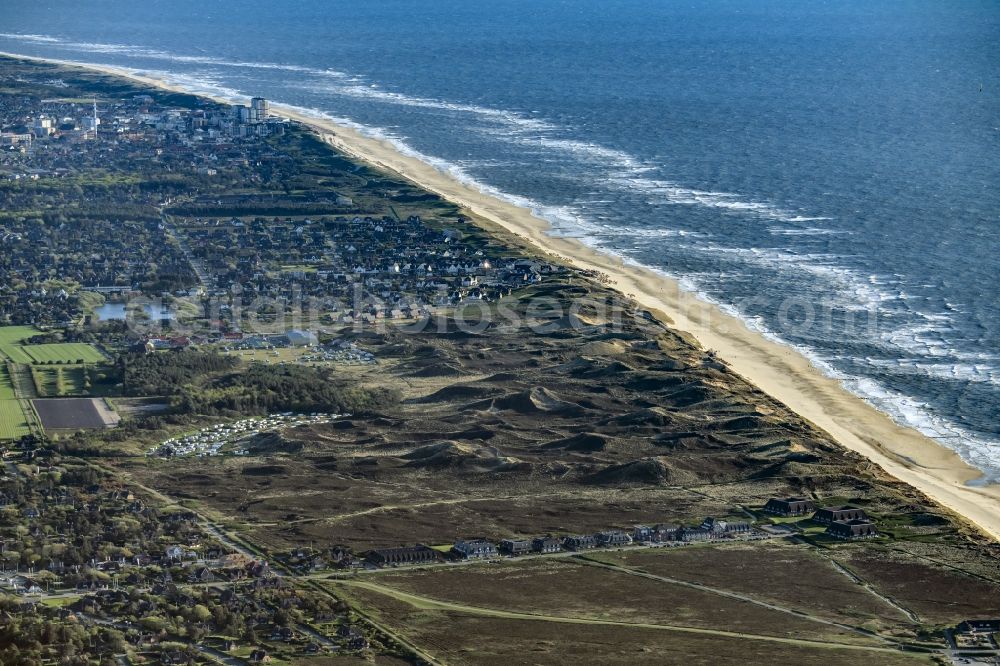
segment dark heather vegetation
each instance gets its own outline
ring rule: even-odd
[[[244,414],[262,414],[287,411],[300,412],[330,412],[360,414],[376,412],[394,406],[399,400],[398,392],[391,389],[362,386],[348,386],[336,380],[329,371],[303,366],[277,366],[254,362],[244,372],[228,374],[194,390],[183,391],[177,404],[178,410],[183,413],[210,414],[233,412]]]
[[[125,394],[131,396],[159,395],[172,397],[174,412],[180,414],[215,415],[230,413],[247,414],[262,414],[287,411],[303,412],[372,413],[398,404],[399,392],[381,388],[345,385],[328,369],[292,365],[282,366],[254,362],[243,369],[235,357],[209,352],[182,350],[162,353],[131,352],[121,356],[116,366],[121,377]]]
[[[240,364],[236,358],[215,353],[184,350],[159,354],[147,354],[143,352],[133,352],[122,355],[116,365],[121,376],[125,394],[131,396],[166,395],[178,394],[193,381],[208,374],[234,370]]]
[[[182,350],[163,353],[130,352],[121,356],[117,364],[126,396],[162,395],[175,397],[172,403],[178,413],[211,415],[230,412],[253,414],[286,411],[311,411],[365,413],[376,411],[397,404],[399,397],[397,392],[387,389],[343,385],[329,370],[303,366],[279,366],[255,362],[241,369],[239,359],[217,353]]]

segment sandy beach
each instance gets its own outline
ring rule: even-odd
[[[677,282],[649,269],[624,263],[618,258],[595,251],[574,239],[547,235],[548,223],[524,209],[473,189],[417,159],[401,154],[393,145],[363,136],[354,130],[278,108],[280,112],[320,130],[331,145],[348,154],[401,175],[451,201],[546,252],[555,254],[578,268],[600,271],[611,277],[610,286],[630,296],[671,327],[694,336],[705,348],[715,350],[738,374],[825,431],[840,444],[864,456],[891,475],[915,487],[971,522],[996,539],[1000,539],[1000,487],[967,485],[982,474],[962,460],[959,455],[913,429],[903,427],[825,375],[794,349],[770,340],[714,306],[681,289]]]
[[[901,426],[824,374],[794,349],[772,341],[747,327],[742,321],[682,290],[676,282],[652,270],[624,263],[619,258],[597,252],[574,239],[547,235],[549,224],[526,210],[470,187],[414,157],[403,154],[391,143],[370,138],[354,129],[312,117],[279,104],[271,104],[273,112],[314,127],[331,146],[354,157],[400,175],[462,207],[488,225],[493,225],[578,268],[599,271],[610,277],[610,286],[628,294],[674,329],[690,334],[708,349],[714,350],[734,371],[823,430],[843,446],[866,457],[890,475],[913,486],[1000,541],[1000,486],[967,486],[981,473],[963,461],[958,454],[912,429]],[[50,60],[61,64],[81,66],[172,90],[188,92],[159,79],[138,75],[123,69]]]

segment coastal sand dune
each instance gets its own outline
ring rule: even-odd
[[[996,539],[1000,539],[1000,487],[968,485],[982,475],[953,452],[916,431],[901,426],[821,372],[794,349],[768,340],[742,322],[680,288],[677,282],[648,269],[625,263],[614,257],[597,252],[574,239],[548,236],[548,223],[524,209],[469,187],[419,160],[401,153],[389,143],[366,137],[355,130],[276,106],[280,113],[316,128],[330,145],[354,157],[393,172],[461,206],[488,223],[506,231],[537,248],[579,268],[599,271],[611,277],[609,285],[630,296],[671,327],[692,335],[706,348],[714,350],[734,371],[823,430],[843,446],[867,457],[889,474],[913,486],[965,518]]]
[[[731,369],[826,432],[841,445],[866,457],[894,477],[911,485],[979,527],[995,539],[1000,539],[1000,486],[969,486],[981,474],[953,452],[914,430],[902,427],[811,365],[807,359],[794,350],[767,339],[746,327],[740,320],[682,290],[677,283],[653,271],[595,251],[574,239],[548,236],[549,225],[529,211],[479,191],[413,157],[400,153],[392,144],[362,135],[357,130],[301,114],[297,110],[275,104],[271,110],[312,127],[333,147],[356,158],[399,175],[463,207],[484,224],[513,235],[522,242],[578,268],[602,272],[610,278],[609,285],[632,298],[672,328],[689,334],[728,363]],[[112,67],[60,62],[85,67],[167,89],[186,92],[168,82]]]

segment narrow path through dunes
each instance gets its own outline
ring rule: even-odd
[[[899,654],[899,649],[887,647],[869,646],[813,640],[787,638],[772,636],[673,625],[623,622],[619,621],[557,616],[477,607],[438,600],[405,592],[373,582],[350,580],[330,580],[332,584],[365,589],[401,601],[417,609],[451,611],[481,616],[521,620],[528,620],[571,624],[604,625],[640,628],[772,642],[817,648]]]

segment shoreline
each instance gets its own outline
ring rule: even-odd
[[[840,445],[867,458],[891,476],[910,485],[973,524],[992,538],[1000,541],[1000,485],[967,485],[983,475],[955,452],[913,429],[895,423],[890,417],[824,374],[795,349],[771,340],[752,330],[740,319],[680,288],[678,282],[653,270],[594,249],[573,238],[549,236],[550,225],[529,210],[500,199],[461,182],[416,157],[402,153],[388,141],[367,137],[358,130],[273,102],[272,112],[313,128],[331,147],[355,158],[394,173],[454,203],[495,229],[500,229],[542,253],[553,255],[569,265],[606,274],[610,279],[607,286],[629,296],[672,329],[689,335],[705,348],[714,350],[737,374],[819,428]],[[79,67],[163,89],[213,98],[165,81],[117,67],[2,53],[8,57]],[[214,98],[225,104],[230,100]]]

